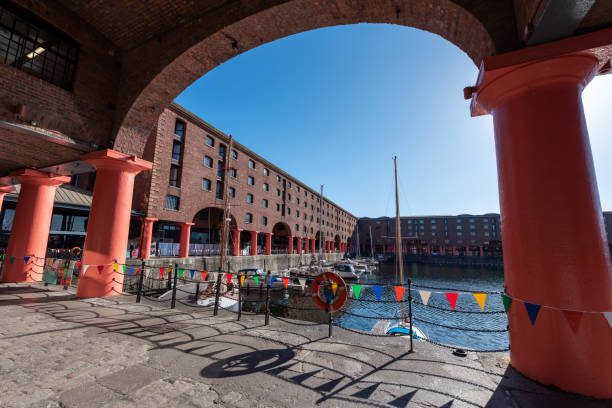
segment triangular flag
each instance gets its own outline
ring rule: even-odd
[[[82,268],[82,276],[85,276],[85,274],[89,266],[90,265],[83,265]]]
[[[127,266],[125,265],[123,265],[123,274],[127,273],[126,272],[126,270]]]
[[[5,254],[3,254],[0,256],[0,260],[4,261],[5,257]]]
[[[473,295],[476,300],[481,308],[482,311],[484,311],[485,304],[486,300],[486,293],[473,293]]]
[[[180,278],[184,272],[184,269],[180,268],[179,270],[178,277]]]
[[[102,271],[103,270],[105,265],[98,265],[97,268],[99,272],[100,275]]]
[[[204,270],[202,271],[201,272],[202,281],[205,281],[206,279],[207,273],[208,272]]]
[[[541,306],[540,305],[526,302],[524,302],[525,307],[531,321],[532,325],[535,324],[539,311]]]
[[[160,270],[160,280],[164,280],[163,279],[165,268],[159,268]]]
[[[428,303],[431,293],[430,291],[420,290],[418,291],[421,297],[422,301],[422,303],[426,306]]]
[[[259,277],[258,275],[254,275],[253,278],[254,281],[256,285],[259,285]]]
[[[28,256],[24,257],[25,264],[28,264],[30,258],[31,257]]]
[[[288,287],[289,278],[287,277],[282,277],[282,281],[285,288],[286,290]]]
[[[305,290],[306,279],[300,278],[298,278],[299,283],[303,291]]]
[[[232,273],[228,273],[226,274],[227,282],[228,283],[230,283],[232,279]]]
[[[358,299],[362,288],[362,285],[354,284],[353,283],[352,287],[355,298],[356,299]]]
[[[119,272],[119,264],[115,263],[113,265],[113,269],[117,272]]]
[[[575,311],[563,310],[562,311],[571,328],[574,333],[577,333],[581,320],[583,313],[579,311]]]
[[[192,279],[193,281],[195,270],[190,270],[191,281]]]
[[[134,270],[131,266],[129,269],[129,275],[132,276],[133,274],[133,270]]]
[[[334,282],[331,284],[331,288],[334,296],[335,296],[338,288],[338,284]]]
[[[240,285],[241,287],[244,286],[245,276],[246,275],[242,274],[240,276]]]
[[[138,275],[138,273],[142,270],[140,268],[136,269],[136,270],[134,275]]]
[[[166,270],[167,273],[169,274],[173,269],[172,265],[170,268],[169,266]]]
[[[405,287],[397,286],[394,287],[398,302],[401,302],[405,291]]]
[[[372,289],[377,297],[378,300],[380,300],[382,293],[383,288],[380,286],[373,286]]]
[[[10,257],[10,259],[9,259],[11,264],[14,262],[15,258],[16,257]]]
[[[505,294],[501,294],[502,300],[503,305],[506,313],[508,313],[509,308],[512,302],[512,298],[510,297]]]
[[[458,293],[445,293],[446,296],[453,310],[455,310],[456,302],[458,297]]]
[[[270,287],[272,287],[273,283],[278,279],[274,276],[271,276],[270,279]]]
[[[612,329],[612,311],[607,311],[609,312],[604,312],[602,313],[605,318],[606,318],[611,329]]]

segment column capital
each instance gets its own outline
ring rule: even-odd
[[[181,226],[192,227],[192,226],[196,224],[195,223],[189,222],[179,222],[179,223]]]
[[[10,173],[10,176],[18,179],[21,184],[34,184],[39,185],[58,186],[70,182],[71,177],[67,176],[63,176],[51,173],[47,173],[31,169],[20,169]]]
[[[134,156],[130,156],[110,149],[106,149],[85,154],[81,158],[84,162],[88,162],[95,166],[98,170],[102,169],[117,170],[135,173],[152,169],[152,163]]]
[[[139,220],[141,220],[143,222],[156,222],[160,219],[156,218],[144,217],[140,217]]]

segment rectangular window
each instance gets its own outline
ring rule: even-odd
[[[79,51],[79,45],[68,36],[26,11],[3,1],[0,6],[0,64],[11,66],[72,92]]]
[[[202,189],[205,190],[210,191],[211,189],[211,181],[209,179],[203,178],[202,181]]]
[[[211,146],[209,147],[214,147],[214,139],[212,137],[208,136],[206,136],[206,145]]]
[[[228,192],[230,197],[234,198],[235,196],[235,188],[231,187],[229,187]]]
[[[436,230],[437,228],[438,227],[434,225],[432,226],[431,227],[432,230]]]
[[[185,131],[185,123],[182,121],[178,119],[176,119],[175,124],[174,134],[182,139],[184,137]]]
[[[296,203],[299,204],[300,203],[300,199],[296,197]]]
[[[262,207],[264,208],[268,208],[268,201],[267,199],[263,199],[262,202]]]
[[[296,210],[296,217],[298,217],[299,219],[300,214],[298,210]]]
[[[298,186],[296,186],[296,190],[299,194],[300,190],[300,187]]]
[[[264,169],[264,174],[265,176],[269,176],[269,169],[265,168]]]
[[[462,236],[462,232],[457,232],[457,236]]]
[[[462,228],[462,226],[461,225],[457,225],[456,228],[457,230],[461,230]]]
[[[207,156],[205,156],[204,159],[204,165],[207,167],[212,168],[213,166],[213,159],[211,157]]]
[[[475,225],[471,225],[468,227],[472,230],[476,229],[475,228]]]
[[[249,168],[255,168],[255,162],[253,160],[249,160]]]
[[[248,203],[252,204],[254,198],[252,194],[247,194],[246,201]]]
[[[280,204],[277,203],[276,206],[276,211],[280,211]]]
[[[254,178],[252,176],[248,176],[248,184],[250,185],[254,185],[255,181],[254,183]]]
[[[263,226],[267,226],[268,221],[266,216],[262,216],[262,224]]]
[[[470,232],[471,237],[472,236],[476,236],[476,233],[474,232]]]
[[[290,187],[291,189],[291,182],[289,182],[287,184],[289,189]]]
[[[223,179],[224,173],[224,162],[220,161],[218,161],[217,176],[218,178]]]
[[[230,169],[229,172],[230,177],[235,178],[237,177],[237,170],[235,169]]]
[[[287,208],[287,214],[290,215],[291,213],[291,209],[289,208]]]
[[[490,232],[486,231],[484,232],[484,236],[489,237],[489,233]]]
[[[167,195],[166,204],[166,209],[173,210],[178,210],[179,208],[179,197],[170,195]]]
[[[277,175],[276,178],[277,182],[280,182],[281,181],[281,177]]]
[[[172,158],[174,160],[179,162],[181,161],[181,157],[182,143],[179,142],[175,140],[173,143]]]
[[[249,224],[252,223],[253,215],[250,213],[246,213],[245,219],[245,223]]]
[[[218,155],[221,160],[225,159],[226,153],[226,146],[224,145],[220,145],[219,148],[219,153]]]
[[[263,190],[265,191],[269,191],[269,185],[267,183],[263,183]]]
[[[175,187],[180,187],[180,167],[175,165],[171,165],[170,170],[169,181],[169,185]]]
[[[231,155],[232,159],[236,160],[238,158],[238,154],[237,151],[233,150],[232,149]]]
[[[216,199],[223,199],[223,195],[224,191],[223,192],[224,187],[223,182],[218,180],[216,183]]]
[[[276,189],[276,195],[279,196],[281,195],[281,193],[280,189]]]

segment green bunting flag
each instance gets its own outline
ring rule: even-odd
[[[181,278],[182,274],[184,273],[184,269],[180,268],[178,273],[178,277]]]
[[[512,302],[512,298],[510,297],[505,294],[501,294],[501,296],[504,308],[506,313],[508,313],[509,308]]]
[[[16,257],[10,257],[9,261],[10,261],[11,264],[14,262],[15,258]]]
[[[123,265],[123,274],[125,275],[127,267],[126,265]]]
[[[362,285],[354,284],[353,283],[352,287],[355,298],[356,299],[358,299],[362,288]]]
[[[254,275],[253,278],[254,281],[256,285],[259,285],[259,277],[258,275]]]

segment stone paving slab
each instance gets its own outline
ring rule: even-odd
[[[508,366],[508,355],[500,353],[470,353],[464,358],[453,356],[449,349],[415,341],[415,353],[409,353],[407,339],[361,335],[334,327],[334,337],[327,338],[327,326],[272,318],[266,327],[263,316],[245,316],[238,322],[235,314],[223,311],[215,318],[210,310],[179,305],[177,309],[169,309],[169,303],[144,300],[138,305],[132,295],[100,299],[75,299],[73,289],[66,291],[56,286],[0,284],[0,407],[98,407],[111,408],[134,407],[391,407],[612,407],[612,401],[601,401],[559,391],[528,380]]]

